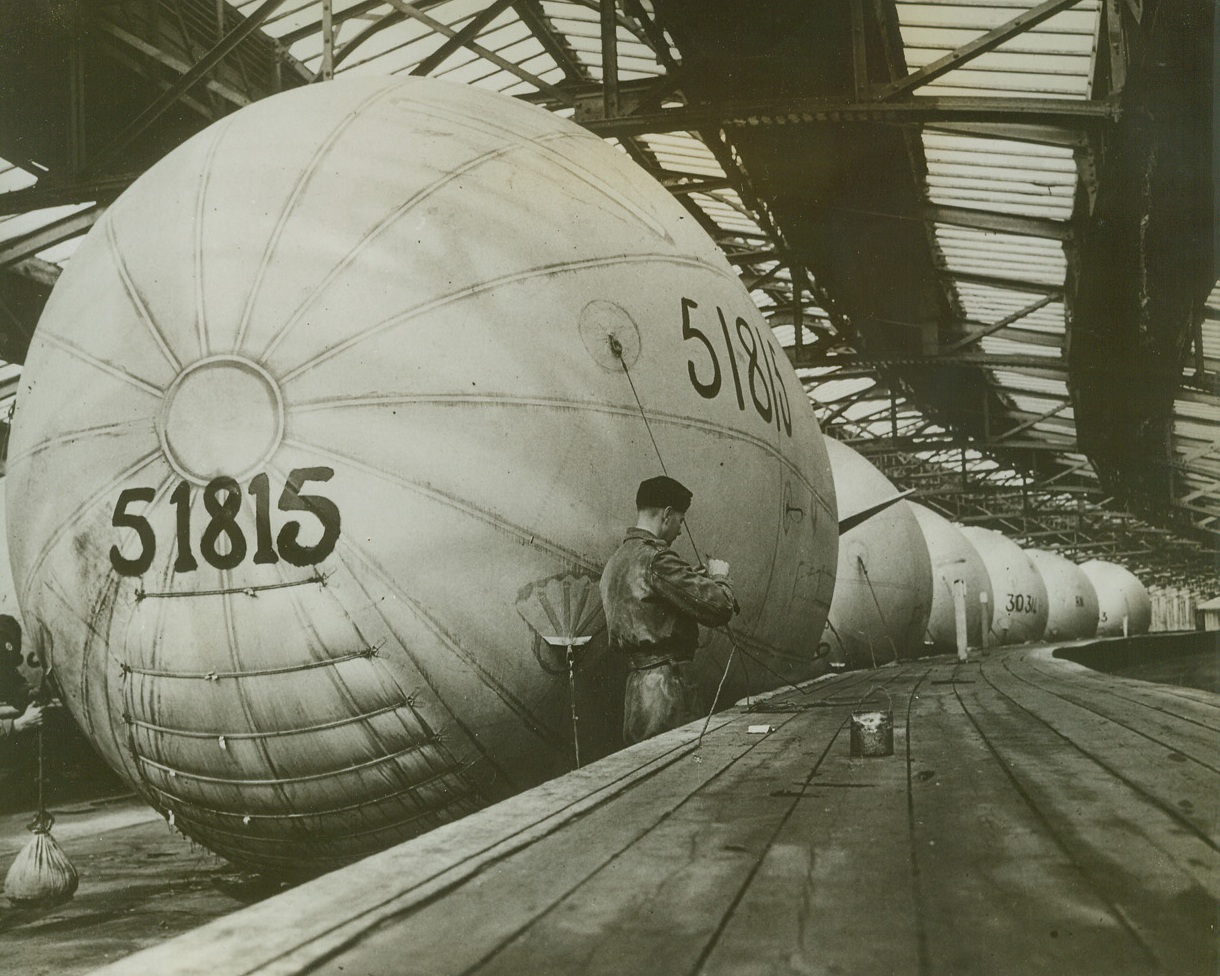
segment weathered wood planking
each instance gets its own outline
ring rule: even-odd
[[[142,973],[283,976],[291,974],[619,974],[940,973],[1215,974],[1218,961],[1213,926],[1219,905],[1220,696],[1109,677],[1052,657],[1046,649],[1017,647],[962,664],[945,657],[834,677],[717,715],[700,744],[698,723],[634,747],[462,821],[287,893],[103,971],[113,976]],[[895,755],[854,759],[847,748],[852,710],[887,708],[887,695],[895,716]],[[766,736],[746,731],[759,723],[774,727]]]

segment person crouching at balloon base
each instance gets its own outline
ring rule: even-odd
[[[729,564],[721,559],[709,559],[706,567],[693,567],[670,547],[679,534],[693,494],[679,482],[664,475],[642,481],[636,493],[637,521],[603,569],[600,586],[611,652],[624,656],[628,671],[624,703],[623,739],[630,745],[689,722],[705,713],[690,667],[698,642],[698,624],[715,627],[726,624],[738,609],[728,576]]]
[[[23,772],[34,752],[14,748],[15,740],[23,733],[34,731],[42,727],[44,720],[44,706],[33,701],[29,684],[18,669],[22,659],[20,624],[10,615],[0,615],[0,785]]]

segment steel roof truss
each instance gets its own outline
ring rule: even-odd
[[[1076,4],[1079,0],[1044,0],[1044,2],[963,45],[947,55],[923,67],[904,78],[882,88],[877,94],[879,99],[886,99],[915,89],[953,70]]]
[[[183,75],[142,112],[99,153],[90,167],[94,172],[129,146],[188,91],[206,78],[210,71],[234,50],[240,42],[257,30],[270,14],[282,4],[285,0],[267,0],[258,9],[227,34]]]
[[[555,87],[543,79],[471,40],[462,45],[474,53],[517,78],[528,83],[561,103],[570,107],[575,105],[575,97],[570,93]],[[417,6],[404,0],[387,0],[395,9],[418,21],[433,30],[451,39],[458,37],[458,32],[427,14]]]

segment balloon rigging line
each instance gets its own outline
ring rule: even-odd
[[[890,630],[881,606],[876,594],[866,567],[861,557],[857,554],[857,562],[868,586],[870,593],[877,608],[883,627],[896,659],[898,655],[897,649],[893,642]],[[877,666],[871,640],[868,644],[874,670]]]
[[[306,578],[252,586],[240,586],[202,590],[186,590],[151,592],[140,589],[136,589],[135,598],[137,603],[145,599],[211,596],[238,593],[253,597],[259,592],[315,583],[325,586],[327,577],[315,568],[314,574]]]

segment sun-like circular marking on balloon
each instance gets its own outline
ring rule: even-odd
[[[276,379],[260,364],[236,355],[215,355],[192,362],[180,372],[168,388],[158,423],[158,435],[168,463],[186,479],[203,486],[221,474],[241,480],[259,470],[275,452],[282,439],[285,423],[283,398]]]
[[[584,345],[595,362],[604,369],[619,372],[634,365],[640,356],[641,340],[638,327],[627,311],[613,301],[595,300],[588,303],[581,311],[578,326]]]

